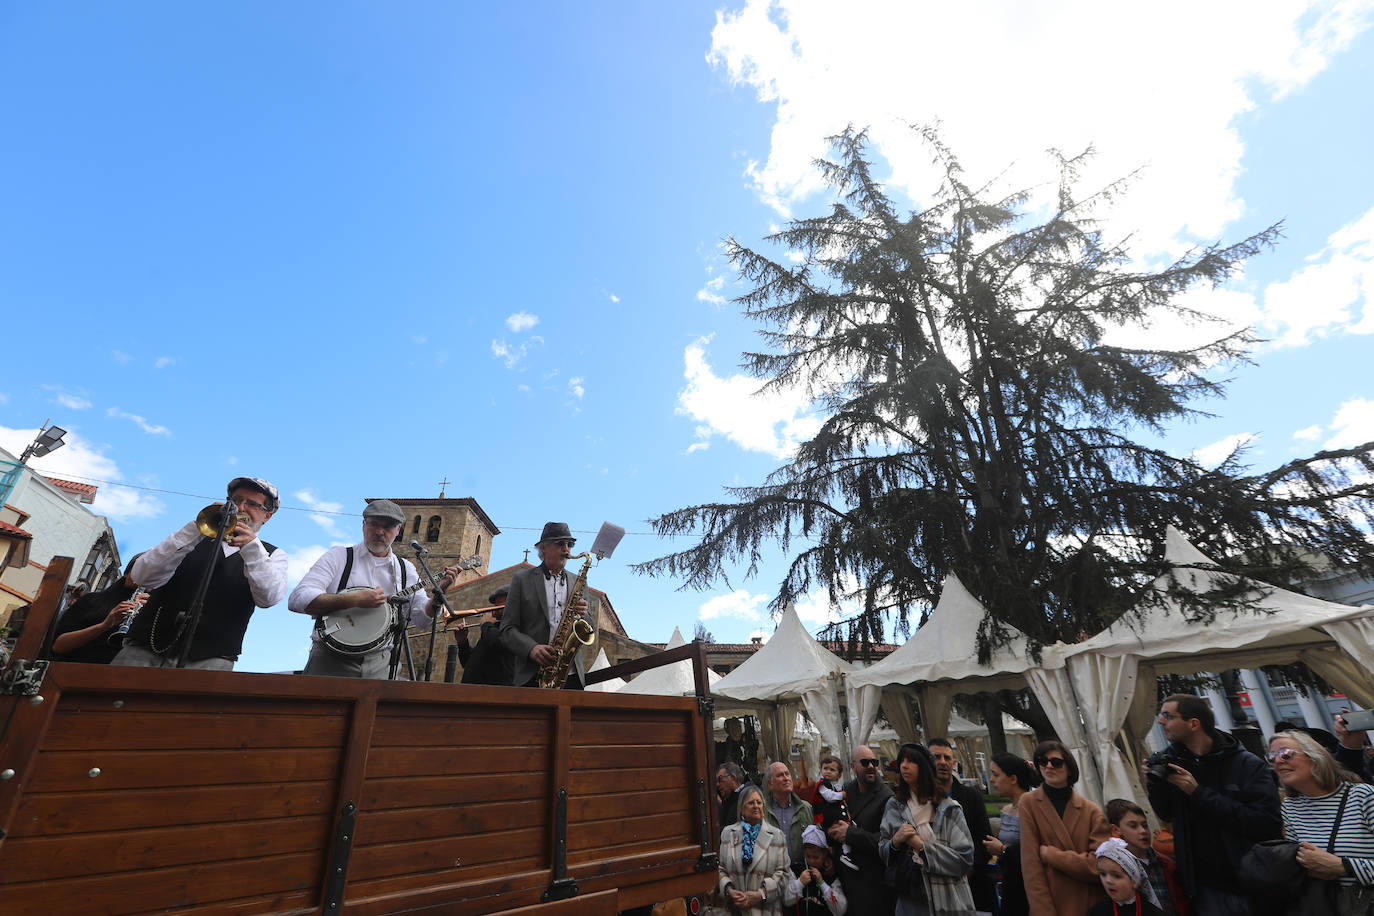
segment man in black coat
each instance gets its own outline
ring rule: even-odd
[[[850,762],[855,778],[844,786],[851,821],[838,820],[828,831],[831,841],[849,846],[848,857],[858,870],[840,866],[837,873],[849,903],[848,912],[868,916],[889,916],[894,912],[895,900],[891,889],[884,883],[885,865],[879,851],[878,837],[884,810],[893,793],[881,777],[879,759],[867,746],[858,746],[854,751]]]
[[[956,778],[957,763],[952,744],[945,738],[931,738],[928,746],[935,765],[934,781],[938,788],[955,800],[962,808],[973,843],[974,861],[968,880],[976,913],[994,916],[1000,912],[989,863],[989,855],[983,842],[992,832],[982,793],[977,789],[965,785]]]
[[[463,669],[461,683],[512,686],[514,675],[513,659],[502,643],[499,631],[499,624],[504,612],[509,588],[503,586],[489,596],[492,620],[481,624],[480,637],[475,646],[470,646],[463,633],[459,638],[459,654]]]

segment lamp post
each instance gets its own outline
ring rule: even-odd
[[[22,465],[31,457],[42,457],[61,447],[65,444],[63,439],[67,431],[54,425],[49,427],[45,420],[45,427],[39,434],[32,443],[27,446],[21,455],[19,460]]]

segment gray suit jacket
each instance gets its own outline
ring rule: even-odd
[[[548,644],[552,635],[548,617],[548,602],[544,578],[545,569],[542,564],[514,575],[509,587],[506,608],[500,624],[501,641],[514,658],[514,686],[524,686],[538,675],[540,668],[528,655],[535,645]],[[579,678],[585,683],[584,665],[579,651],[574,657],[574,666]],[[569,572],[569,589],[574,574]]]

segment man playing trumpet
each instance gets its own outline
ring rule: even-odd
[[[201,617],[190,645],[185,668],[232,670],[242,648],[242,639],[255,608],[275,605],[287,595],[287,558],[285,552],[259,539],[258,532],[280,505],[276,487],[261,478],[238,477],[228,482],[227,497],[237,508],[238,516],[225,535],[218,558],[213,553],[215,539],[202,533],[199,520],[193,520],[136,559],[131,574],[134,582],[152,592],[133,623],[113,664],[150,667],[176,667],[186,635],[187,617],[205,568],[213,562],[214,568],[204,600]]]
[[[363,511],[363,541],[352,547],[334,546],[316,561],[293,591],[288,602],[289,610],[318,618],[351,609],[380,609],[389,597],[420,581],[413,564],[396,556],[390,547],[403,527],[405,517],[398,504],[386,499],[372,500]],[[350,655],[336,650],[322,639],[318,627],[312,635],[312,648],[304,670],[304,674],[387,679],[393,642],[389,637],[373,647]],[[436,609],[428,592],[420,590],[405,598],[403,614],[411,624],[428,626]],[[444,592],[451,588],[461,567],[447,566],[438,581]]]

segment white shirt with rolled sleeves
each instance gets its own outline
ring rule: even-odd
[[[419,581],[419,575],[411,561],[399,559],[391,550],[385,557],[377,557],[370,553],[364,543],[353,545],[354,558],[347,587],[373,587],[381,589],[388,597],[400,591],[400,564],[404,562],[407,568],[406,585],[412,585]],[[318,616],[306,608],[321,594],[335,594],[346,562],[346,546],[337,546],[330,549],[316,561],[291,593],[288,603],[289,610],[312,616]],[[432,599],[426,590],[420,590],[409,597],[405,606],[408,620],[414,626],[429,627],[431,620],[427,612]],[[318,634],[312,631],[312,640],[318,640]]]
[[[265,609],[285,599],[287,591],[288,561],[286,552],[279,548],[268,554],[260,539],[256,538],[241,548],[226,544],[222,545],[223,557],[242,552],[245,573],[255,605]],[[132,576],[136,584],[150,590],[160,587],[169,581],[181,563],[203,537],[193,520],[160,543],[142,554],[133,565]]]

